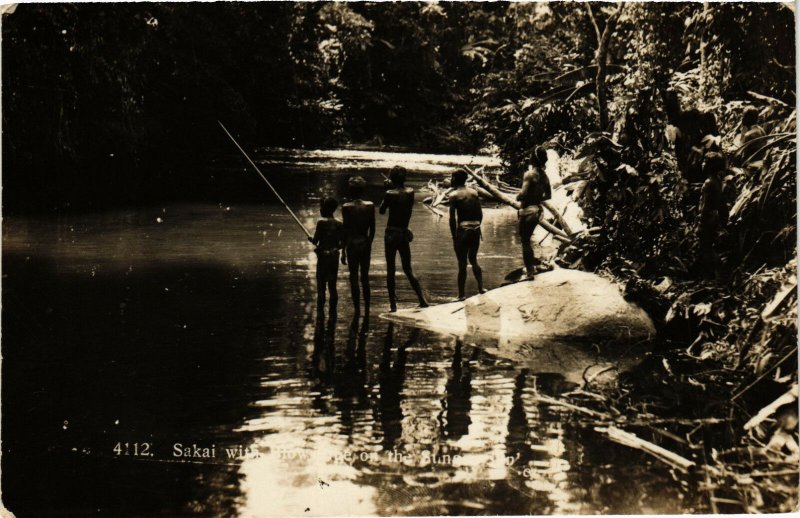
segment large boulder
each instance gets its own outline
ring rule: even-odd
[[[617,285],[609,280],[594,274],[575,270],[558,269],[537,276],[534,280],[521,282],[495,289],[460,302],[437,305],[429,308],[404,310],[383,315],[381,317],[400,323],[455,335],[490,338],[497,341],[498,345],[516,343],[586,339],[594,341],[601,340],[640,339],[654,335],[655,331],[652,321],[642,309],[624,300]]]

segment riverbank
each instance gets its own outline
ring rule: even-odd
[[[679,178],[670,155],[660,156],[664,169],[647,180],[633,175],[612,180],[590,175],[575,187],[588,217],[606,222],[598,234],[583,233],[570,245],[563,246],[554,260],[563,267],[576,267],[612,276],[625,285],[625,297],[643,307],[657,324],[659,348],[651,352],[640,366],[611,383],[594,384],[587,380],[579,393],[568,398],[572,405],[619,420],[652,422],[644,429],[647,441],[693,462],[692,470],[711,512],[786,512],[797,508],[798,461],[797,414],[797,267],[791,237],[795,232],[792,213],[782,208],[793,196],[793,174],[782,158],[793,154],[793,143],[775,148],[762,177],[733,168],[729,180],[737,194],[731,202],[731,221],[723,230],[716,246],[724,261],[714,280],[696,276],[692,263],[697,260],[693,214],[697,212],[696,197]],[[581,169],[606,167],[590,159],[564,163],[569,176],[581,176]],[[641,192],[644,181],[658,185],[661,193],[648,203],[645,196],[618,195],[618,191]],[[790,191],[771,189],[770,179],[780,178],[791,186]],[[766,234],[774,236],[771,243],[763,239]],[[672,193],[688,192],[684,199]],[[764,232],[756,238],[754,227]],[[749,235],[755,242],[740,241]],[[630,247],[634,241],[642,248]],[[749,253],[739,251],[747,245]]]

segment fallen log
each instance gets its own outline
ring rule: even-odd
[[[641,450],[668,464],[685,472],[696,466],[695,462],[685,458],[664,448],[644,440],[633,434],[612,426],[608,427],[595,427],[595,430],[606,435],[610,440],[629,447]]]
[[[535,399],[543,403],[544,403],[556,406],[561,406],[594,417],[604,419],[610,419],[610,417],[599,412],[572,404],[558,399],[543,395],[536,395]]]
[[[478,193],[480,197],[490,200],[497,200],[497,198],[490,192],[486,190],[479,186],[475,186],[475,188]]]
[[[798,386],[796,383],[791,389],[763,408],[752,418],[744,425],[744,430],[749,430],[757,426],[774,413],[780,407],[784,405],[794,403],[798,397]]]
[[[442,212],[435,208],[430,206],[430,205],[423,202],[423,206],[432,212],[432,213],[440,218],[441,218],[445,215]]]
[[[554,207],[550,201],[544,200],[541,205],[551,213],[555,219],[560,224],[562,228],[568,235],[572,236],[574,233],[560,212]]]
[[[503,193],[489,182],[482,177],[476,172],[466,167],[467,171],[474,180],[484,189],[492,194],[496,199],[517,209],[521,208],[520,203],[509,195]]]
[[[791,295],[796,295],[796,281],[793,277],[785,284],[783,288],[764,309],[761,314],[761,318],[766,320],[772,317],[776,311],[787,299]]]
[[[571,244],[572,240],[567,236],[559,229],[546,220],[542,219],[539,221],[539,225],[549,231],[554,239],[564,243]]]

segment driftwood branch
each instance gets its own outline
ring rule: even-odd
[[[425,203],[422,203],[423,206],[432,212],[432,213],[440,218],[441,218],[445,215],[442,212],[435,208]]]
[[[536,399],[540,402],[556,406],[561,406],[597,418],[609,419],[609,416],[593,410],[575,405],[552,397],[541,395],[536,395]]]
[[[763,408],[752,418],[744,425],[744,430],[749,430],[759,425],[760,424],[771,415],[781,406],[793,403],[798,399],[798,386],[796,383],[791,389]]]
[[[670,465],[683,471],[687,471],[696,466],[695,462],[648,441],[646,441],[633,434],[612,426],[608,427],[595,427],[596,431],[603,433],[611,440],[620,444],[633,448],[641,450]]]
[[[541,205],[551,213],[555,219],[561,226],[564,231],[568,236],[572,236],[574,233],[573,231],[566,221],[562,214],[554,207],[550,201],[544,200]]]

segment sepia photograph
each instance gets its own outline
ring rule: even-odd
[[[218,2],[25,2],[0,5],[2,109],[2,240],[0,336],[0,517],[208,517],[626,515],[762,514],[798,512],[800,465],[798,414],[796,27],[795,2],[500,1],[226,1]]]

